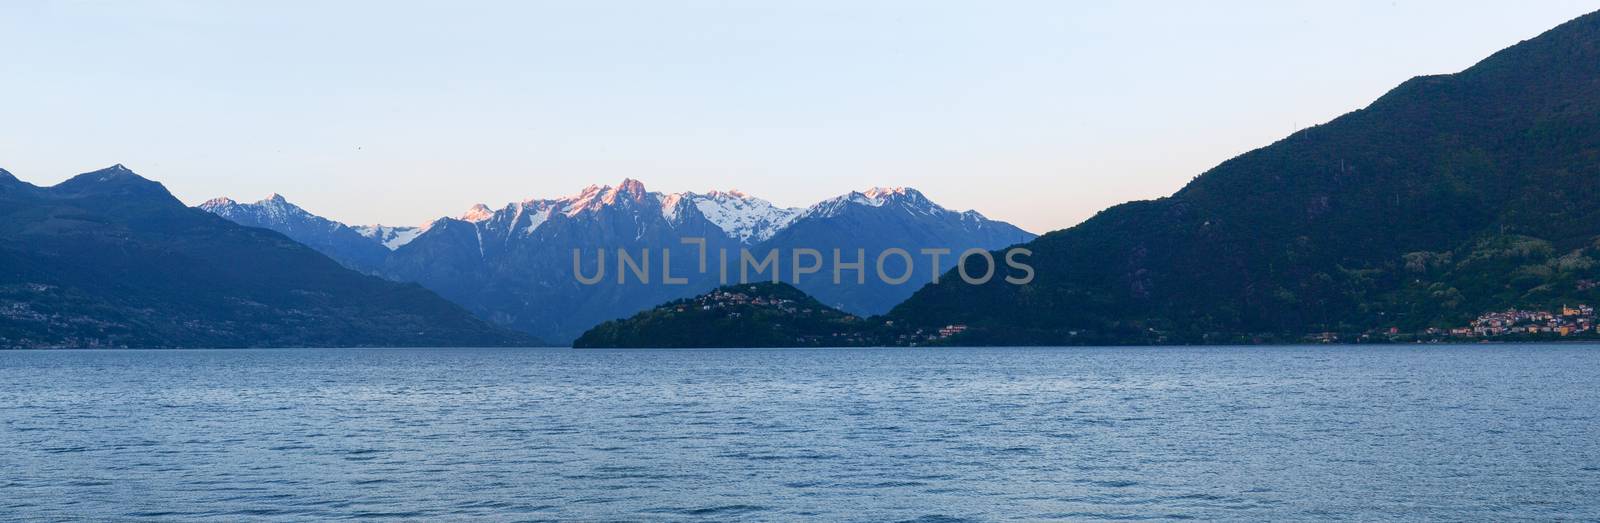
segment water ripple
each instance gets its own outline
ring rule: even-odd
[[[825,520],[941,522],[1012,520],[1600,520],[1600,348],[1584,345],[1488,347],[1260,347],[1052,349],[595,351],[446,349],[0,352],[0,520],[587,520]]]

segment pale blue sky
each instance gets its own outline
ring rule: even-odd
[[[671,191],[738,188],[785,205],[800,205],[871,185],[913,185],[950,208],[971,208],[1038,232],[1070,226],[1111,204],[1166,195],[1215,163],[1362,106],[1410,76],[1451,72],[1599,6],[1589,2],[1334,1],[1324,2],[668,2],[374,2],[10,1],[0,4],[0,166],[34,183],[51,184],[77,173],[120,162],[163,183],[188,204],[223,195],[250,202],[275,191],[320,214],[351,223],[415,224],[471,206],[569,194],[588,184],[639,178],[652,190]]]

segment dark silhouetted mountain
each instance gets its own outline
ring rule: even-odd
[[[573,343],[576,348],[684,348],[707,347],[825,347],[874,345],[880,326],[871,325],[865,320],[822,304],[789,284],[764,282],[724,286],[696,297],[671,301],[626,319],[604,322],[585,333]]]
[[[925,325],[960,322],[972,325],[965,341],[985,344],[1178,343],[1297,340],[1312,332],[1360,333],[1392,327],[1403,330],[1459,325],[1487,309],[1600,301],[1592,282],[1600,276],[1595,247],[1600,221],[1600,14],[1587,15],[1502,51],[1459,73],[1410,79],[1366,107],[1217,165],[1168,198],[1113,206],[1078,226],[1044,235],[1029,244],[1038,278],[1030,285],[967,285],[952,278],[925,288],[893,311],[894,318]]]
[[[158,184],[119,165],[75,177],[47,189],[24,183],[7,174],[0,177],[0,347],[161,347],[501,345],[534,343],[530,337],[495,327],[415,284],[395,283],[350,271],[325,256],[276,232],[243,226],[183,205]]]

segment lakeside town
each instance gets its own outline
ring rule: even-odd
[[[1445,328],[1431,327],[1421,331],[1405,332],[1396,326],[1354,335],[1331,332],[1314,333],[1306,336],[1303,341],[1315,343],[1490,341],[1533,338],[1544,339],[1599,336],[1594,308],[1586,304],[1564,305],[1551,310],[1513,308],[1483,313],[1467,322],[1465,326]],[[949,324],[935,329],[913,328],[897,328],[893,320],[882,319],[877,328],[861,329],[863,319],[814,304],[807,304],[777,296],[763,296],[734,289],[720,289],[675,305],[675,311],[681,313],[691,309],[710,311],[726,309],[722,314],[732,318],[742,317],[746,312],[736,309],[745,306],[757,306],[797,318],[825,312],[842,315],[841,322],[826,331],[803,334],[796,340],[812,343],[830,343],[842,346],[870,345],[882,343],[903,346],[940,344],[969,330],[966,324]]]
[[[1575,307],[1563,306],[1556,312],[1513,309],[1501,312],[1486,313],[1471,321],[1469,326],[1450,330],[1449,335],[1456,337],[1488,337],[1512,334],[1554,334],[1565,336],[1594,331],[1594,308],[1581,304]]]
[[[1388,340],[1393,341],[1489,341],[1531,338],[1593,337],[1597,335],[1595,309],[1583,303],[1572,306],[1564,304],[1555,310],[1539,310],[1512,308],[1501,311],[1486,312],[1469,321],[1466,326],[1447,328],[1431,327],[1419,332],[1403,332],[1395,326],[1386,330],[1361,334],[1356,341],[1360,342]],[[1348,342],[1337,333],[1325,332],[1306,336],[1307,341],[1326,343]]]

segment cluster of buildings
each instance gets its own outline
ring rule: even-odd
[[[1486,337],[1519,334],[1553,334],[1563,336],[1594,331],[1594,308],[1581,304],[1575,307],[1562,306],[1557,312],[1514,309],[1498,312],[1486,313],[1471,321],[1468,327],[1450,329],[1449,334],[1456,337]]]
[[[800,334],[794,340],[801,345],[836,346],[898,345],[905,346],[918,346],[936,343],[968,332],[967,324],[950,324],[934,329],[896,327],[894,320],[882,319],[881,323],[861,321],[853,316],[845,316],[842,323],[830,323],[829,330]],[[830,310],[824,307],[820,309],[810,304],[784,298],[764,296],[743,292],[738,288],[723,288],[669,305],[670,310],[680,313],[696,311],[713,311],[730,318],[738,318],[752,311],[748,306],[759,307],[801,317]]]
[[[11,302],[0,301],[0,319],[7,320],[35,322],[45,322],[50,320],[50,316],[34,310],[29,303],[19,301]]]
[[[676,312],[684,312],[693,307],[708,311],[715,309],[747,305],[769,307],[779,310],[785,313],[799,313],[808,314],[814,312],[812,308],[807,307],[803,308],[798,306],[794,300],[779,298],[770,298],[749,295],[742,292],[722,290],[719,289],[696,298],[693,302],[680,304],[675,307]],[[737,317],[740,313],[733,311],[730,315]]]
[[[964,324],[950,324],[934,330],[927,330],[918,328],[908,332],[902,330],[897,332],[893,337],[895,344],[906,346],[916,346],[941,341],[966,332],[969,328]],[[893,329],[894,321],[885,321],[885,327]]]

